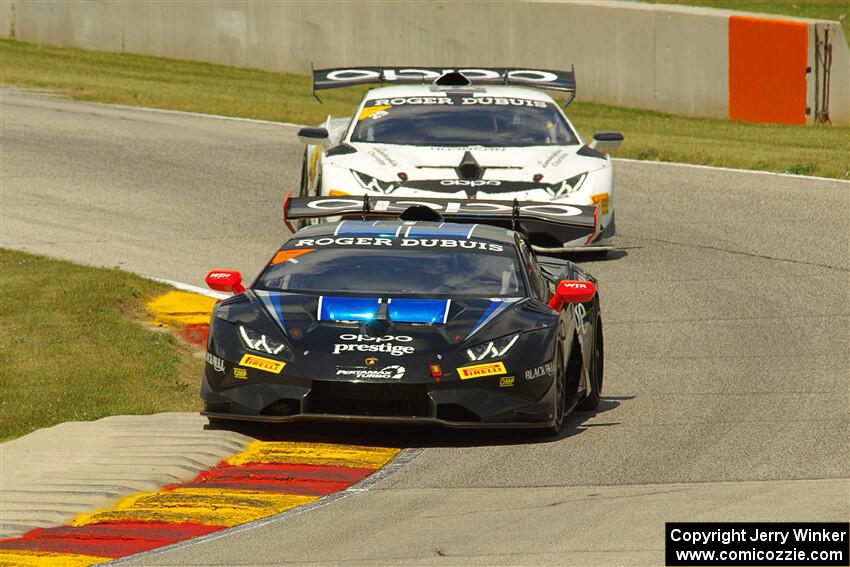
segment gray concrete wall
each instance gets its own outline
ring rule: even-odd
[[[137,0],[72,1],[46,0],[36,1],[2,0],[0,36],[27,41],[100,50],[138,53],[306,74],[312,61],[318,66],[409,65],[507,66],[563,68],[572,63],[576,68],[579,100],[721,118],[728,116],[728,12],[723,11],[627,2],[581,0],[497,2],[474,1],[343,2],[246,2],[227,0],[157,2]],[[837,95],[832,103],[842,105]]]

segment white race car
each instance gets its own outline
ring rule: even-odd
[[[617,148],[624,137],[618,132],[596,132],[591,143],[586,146],[560,106],[542,89],[566,91],[565,107],[575,96],[575,72],[520,69],[348,68],[313,70],[313,90],[371,83],[389,85],[367,91],[353,117],[327,119],[321,127],[300,129],[298,136],[305,145],[300,196],[348,197],[353,196],[464,199],[517,202],[534,200],[576,216],[576,227],[559,233],[544,231],[529,235],[538,251],[610,251],[615,230],[612,164],[607,152]]]

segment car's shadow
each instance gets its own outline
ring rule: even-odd
[[[453,429],[437,425],[375,424],[346,422],[332,423],[325,422],[317,423],[306,422],[270,425],[244,422],[230,422],[205,428],[225,429],[242,433],[262,441],[292,441],[312,443],[332,443],[406,448],[451,447],[465,447],[552,443],[578,435],[590,427],[607,427],[620,425],[616,422],[585,424],[589,419],[603,414],[619,406],[622,401],[632,400],[634,396],[607,397],[603,396],[597,409],[593,411],[576,411],[569,415],[559,436],[545,436],[533,429]]]

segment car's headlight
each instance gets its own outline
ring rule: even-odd
[[[475,346],[466,350],[470,361],[479,361],[491,358],[502,357],[509,351],[519,338],[519,334],[515,335],[509,336]]]
[[[382,181],[366,174],[351,170],[353,175],[359,182],[364,189],[373,191],[384,194],[392,193],[399,185],[395,183]]]
[[[245,326],[239,324],[239,335],[242,342],[246,348],[260,353],[277,355],[287,349],[287,345],[285,343],[268,338],[267,336]]]
[[[560,182],[547,185],[545,189],[552,197],[562,197],[575,192],[580,188],[587,176],[587,172],[585,172]]]

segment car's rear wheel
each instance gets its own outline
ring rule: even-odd
[[[591,410],[595,410],[599,404],[603,385],[604,371],[604,343],[601,318],[597,315],[596,320],[591,364],[589,366],[589,391],[579,405],[577,409],[586,411]]]

